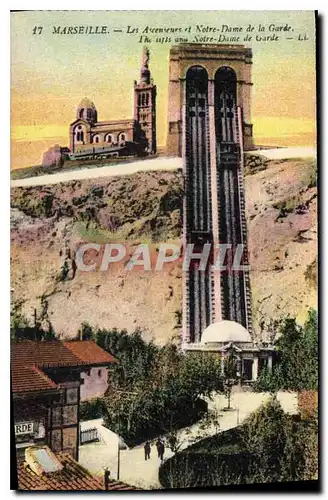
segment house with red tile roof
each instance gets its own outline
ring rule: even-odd
[[[35,341],[26,340],[12,343],[11,350],[11,379],[16,447],[18,461],[22,460],[26,448],[35,445],[47,445],[55,452],[64,452],[70,454],[73,458],[78,459],[79,436],[79,409],[80,401],[90,399],[104,395],[108,385],[108,367],[117,361],[115,357],[101,348],[93,341]],[[85,380],[87,389],[83,391]]]
[[[99,346],[92,341],[68,341],[63,344],[76,356],[85,362],[89,360],[90,364],[94,358],[98,359],[97,366],[91,365],[81,373],[81,377],[80,398],[81,402],[87,401],[94,398],[102,397],[108,388],[108,370],[107,366],[108,359],[108,355],[111,356],[113,364],[118,361],[106,352],[99,348]],[[101,365],[102,358],[106,365]]]
[[[48,446],[39,446],[25,449],[25,460],[20,463],[18,467],[17,474],[18,490],[23,491],[34,491],[38,490],[49,491],[122,491],[137,490],[137,488],[128,485],[119,481],[112,480],[109,474],[104,472],[104,477],[96,477],[83,467],[67,453],[60,452],[56,454],[51,451]]]

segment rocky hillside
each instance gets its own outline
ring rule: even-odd
[[[257,324],[268,317],[275,318],[289,314],[296,316],[301,323],[305,320],[307,310],[311,307],[317,308],[317,206],[316,167],[313,160],[277,160],[268,162],[265,169],[255,169],[255,173],[246,176],[246,194],[248,221],[250,259],[254,317]]]
[[[175,265],[162,272],[142,271],[126,272],[123,263],[108,271],[82,272],[75,268],[75,251],[81,242],[128,242],[130,255],[137,243],[151,243],[155,255],[160,242],[180,242],[182,223],[183,180],[181,171],[137,173],[129,176],[76,181],[49,186],[12,189],[11,231],[12,243],[12,278],[13,300],[23,300],[23,312],[31,319],[36,307],[38,316],[50,320],[56,332],[64,336],[74,336],[83,320],[95,326],[125,328],[130,332],[139,326],[147,339],[154,338],[157,343],[162,343],[180,334],[182,269]],[[249,222],[250,260],[255,324],[263,319],[289,313],[297,315],[302,321],[308,308],[316,304],[317,245],[316,240],[316,192],[313,162],[303,160],[259,162],[249,158],[246,171],[247,207]]]
[[[56,332],[64,336],[74,336],[83,321],[99,327],[115,327],[132,331],[137,327],[142,327],[147,338],[155,337],[157,342],[164,342],[176,334],[181,306],[181,269],[169,269],[164,272],[128,272],[124,270],[124,263],[113,270],[85,273],[75,269],[75,251],[81,242],[103,243],[110,242],[128,242],[132,248],[138,243],[152,243],[155,253],[159,242],[179,240],[181,231],[182,175],[180,171],[137,173],[130,176],[105,179],[78,181],[50,186],[12,189],[12,208],[11,212],[12,226],[12,284],[14,300],[24,300],[23,311],[30,319],[36,307],[38,316],[50,320]]]

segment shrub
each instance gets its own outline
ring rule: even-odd
[[[83,421],[101,418],[105,415],[106,411],[104,400],[101,398],[97,398],[95,399],[90,401],[82,402],[80,405],[80,409],[79,418]]]
[[[249,484],[283,481],[293,481],[317,478],[318,464],[317,426],[316,421],[308,422],[297,421],[294,417],[285,414],[276,398],[273,397],[246,420],[242,426],[203,440],[178,453],[168,460],[160,467],[159,478],[162,486],[168,488],[209,487],[232,484],[251,483]]]

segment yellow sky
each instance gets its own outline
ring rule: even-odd
[[[297,12],[257,11],[170,12],[166,11],[153,12],[139,11],[129,12],[65,11],[30,11],[12,13],[11,32],[11,110],[12,168],[39,164],[43,151],[56,142],[67,146],[69,123],[75,119],[76,107],[85,95],[94,101],[97,107],[99,120],[132,118],[133,94],[133,81],[138,78],[143,43],[139,43],[140,32],[147,27],[179,27],[190,30],[188,41],[193,41],[196,25],[220,27],[224,24],[243,27],[244,32],[250,23],[258,36],[264,34],[257,31],[259,24],[265,25],[267,35],[276,33],[267,31],[270,25],[281,26],[289,25],[293,31],[278,33],[279,40],[267,42],[253,40],[245,44],[253,49],[252,82],[252,111],[255,139],[259,144],[282,145],[313,145],[315,141],[315,62],[314,13],[310,11]],[[176,43],[172,37],[171,43],[159,43],[154,39],[164,35],[149,35],[153,39],[149,46],[151,53],[150,68],[158,89],[157,102],[157,121],[158,143],[164,146],[166,139],[168,96],[168,62],[170,46]],[[106,26],[107,33],[103,35],[53,35],[53,26]],[[43,27],[41,35],[33,34],[34,26]],[[127,34],[128,28],[139,28],[139,33]],[[113,29],[121,29],[122,33],[114,33]],[[299,41],[305,34],[308,40]]]

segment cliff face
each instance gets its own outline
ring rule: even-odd
[[[178,332],[181,305],[181,269],[170,268],[164,272],[144,271],[127,272],[124,268],[125,261],[106,272],[100,271],[85,273],[75,268],[75,251],[82,242],[102,243],[113,242],[128,244],[130,255],[137,243],[152,243],[152,254],[156,253],[159,242],[180,241],[182,200],[183,196],[181,171],[137,173],[131,176],[93,180],[77,181],[50,186],[12,189],[12,232],[12,278],[13,298],[24,301],[23,310],[30,319],[36,307],[38,316],[50,320],[56,332],[64,336],[73,336],[84,320],[94,326],[132,330],[139,326],[143,329],[146,339],[155,338],[158,343],[164,343]]]
[[[75,268],[75,251],[82,242],[129,242],[128,259],[137,243],[151,243],[153,256],[157,254],[159,242],[180,242],[182,226],[183,179],[181,171],[171,172],[139,172],[129,176],[68,182],[50,186],[12,189],[11,233],[12,243],[12,284],[14,300],[23,300],[23,310],[30,319],[36,307],[38,316],[50,320],[56,332],[65,336],[74,336],[83,320],[94,326],[132,330],[139,326],[147,338],[162,343],[180,334],[182,270],[177,266],[172,266],[161,272],[137,270],[130,273],[124,269],[125,261],[106,272],[100,271],[85,273]],[[316,305],[317,244],[316,239],[316,188],[313,181],[314,163],[302,160],[268,162],[264,165],[251,165],[247,168],[246,187],[252,289],[255,326],[263,319],[291,313],[303,321],[307,308]]]
[[[280,317],[288,314],[295,315],[300,322],[305,321],[307,310],[311,307],[317,308],[317,205],[316,170],[314,161],[306,160],[292,160],[286,161],[277,160],[268,163],[267,168],[252,175],[246,176],[246,191],[252,290],[253,304],[253,314],[256,328],[259,334],[259,324],[263,319]]]

